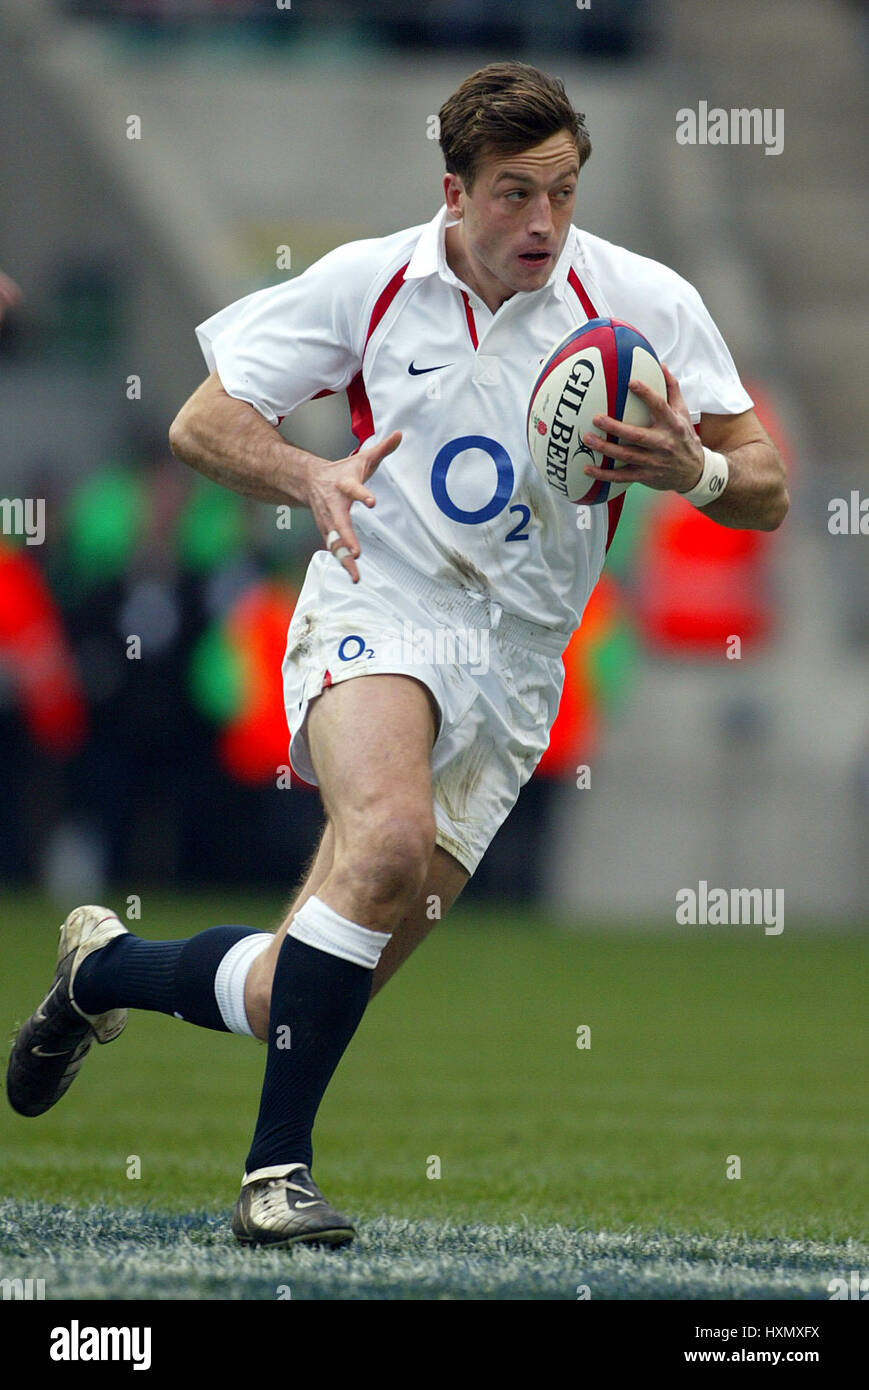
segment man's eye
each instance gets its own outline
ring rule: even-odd
[[[524,198],[525,194],[523,190],[512,190],[506,194],[508,199],[519,199]]]

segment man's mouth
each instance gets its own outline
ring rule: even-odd
[[[545,263],[550,259],[551,253],[544,251],[528,251],[519,254],[519,258],[524,264],[537,266]]]

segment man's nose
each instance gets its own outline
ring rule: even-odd
[[[528,226],[528,231],[538,235],[549,235],[553,230],[552,210],[548,194],[542,194],[532,201]]]

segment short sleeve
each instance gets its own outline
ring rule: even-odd
[[[696,425],[702,413],[734,415],[751,409],[753,402],[742,384],[728,347],[701,297],[693,285],[669,267],[583,232],[580,241],[593,275],[603,293],[606,312],[633,325],[648,338],[658,356],[676,376],[693,421]]]
[[[195,328],[209,370],[216,370],[227,393],[253,406],[273,424],[322,390],[343,391],[359,371],[364,343],[360,341],[364,302],[371,285],[371,271],[358,249],[367,243],[349,243],[328,254],[299,275],[279,285],[250,294],[218,312]]]
[[[680,280],[681,292],[676,300],[670,342],[661,341],[656,347],[658,354],[678,379],[682,394],[694,423],[698,422],[702,413],[736,415],[752,408],[753,402],[743,386],[727,345],[698,292],[686,281]]]

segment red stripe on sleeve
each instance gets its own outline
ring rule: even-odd
[[[409,260],[395,273],[379,296],[375,304],[370,318],[363,351],[363,356],[367,344],[402,285],[404,280],[404,274],[409,264]]]
[[[361,369],[347,387],[347,395],[351,418],[351,429],[360,447],[374,434],[373,414],[366,390]],[[395,273],[376,300],[369,322],[363,349],[363,357],[368,342],[404,283],[404,273],[409,262],[407,262]]]

